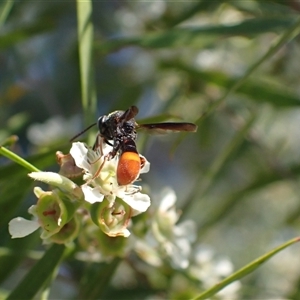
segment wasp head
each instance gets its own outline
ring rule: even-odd
[[[99,130],[100,136],[104,138],[106,140],[112,140],[114,136],[114,126],[111,125],[111,117],[105,115],[98,118],[97,125]]]

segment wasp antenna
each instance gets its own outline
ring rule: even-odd
[[[70,139],[70,142],[74,141],[75,139],[87,131],[94,126],[98,124],[96,123],[94,123],[92,124],[86,128],[82,131],[80,132]]]

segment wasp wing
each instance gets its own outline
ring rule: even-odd
[[[166,123],[162,123],[142,124],[138,124],[136,125],[136,129],[141,130],[145,130],[149,133],[162,134],[170,133],[175,132],[173,133],[180,132],[196,132],[197,130],[197,125],[196,125],[192,123],[185,123],[179,122],[181,123],[168,122],[164,122]]]

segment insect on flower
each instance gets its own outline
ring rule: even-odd
[[[126,185],[131,183],[136,180],[145,162],[138,153],[135,141],[137,137],[137,133],[136,130],[145,129],[149,132],[157,133],[180,132],[197,132],[197,127],[194,123],[180,122],[178,123],[172,122],[145,124],[138,124],[134,119],[138,112],[138,108],[135,106],[131,106],[125,111],[118,110],[106,115],[99,117],[98,121],[94,123],[71,139],[72,141],[79,136],[92,127],[97,125],[99,130],[93,149],[95,150],[100,147],[100,152],[102,143],[104,142],[112,147],[112,151],[107,155],[105,161],[113,158],[119,153],[119,160],[117,168],[117,179],[119,185]],[[105,160],[99,169],[96,175],[100,172]]]

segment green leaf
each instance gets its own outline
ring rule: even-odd
[[[97,264],[95,269],[95,265],[90,267],[87,271],[82,281],[83,281],[81,287],[82,287],[81,296],[82,299],[97,299],[101,298],[102,300],[103,295],[107,290],[109,286],[109,283],[116,269],[121,261],[121,258],[116,257],[109,263],[105,263]]]
[[[233,192],[227,197],[216,207],[214,207],[213,211],[208,215],[207,219],[202,222],[199,226],[198,233],[197,233],[199,237],[204,235],[207,229],[218,222],[222,221],[225,216],[227,216],[230,211],[232,211],[236,204],[240,204],[244,197],[257,190],[264,188],[268,185],[277,182],[287,180],[298,177],[300,173],[300,165],[298,164],[290,167],[290,168],[280,172],[262,172],[251,182],[246,186],[237,191]]]
[[[3,183],[0,183],[1,193],[0,210],[5,212],[0,220],[0,226],[6,226],[11,219],[16,216],[16,212],[20,210],[20,207],[25,196],[29,191],[33,184],[29,178],[25,178],[27,177],[26,173],[18,172],[18,174],[14,177],[12,181]]]
[[[0,168],[1,172],[0,173],[0,180],[11,180],[10,176],[16,176],[17,172],[22,171],[32,171],[39,171],[39,169],[43,169],[56,162],[55,149],[50,149],[47,151],[27,157],[26,159],[19,156],[13,152],[5,148],[0,146],[0,154],[15,162]],[[68,145],[61,148],[61,151],[68,151],[70,147],[69,143]],[[19,167],[23,167],[23,169]]]
[[[0,29],[6,20],[13,6],[14,2],[14,0],[6,0],[5,2],[4,0],[0,8]]]
[[[198,27],[178,28],[164,32],[150,33],[142,37],[133,37],[116,39],[106,42],[102,42],[101,45],[97,45],[96,49],[103,53],[110,52],[124,46],[133,45],[149,48],[183,47],[187,45],[191,48],[192,46],[199,48],[207,45],[220,39],[220,37],[241,36],[250,36],[270,32],[275,32],[292,26],[295,22],[294,18],[287,17],[285,18],[269,18],[255,19],[255,18],[237,23],[239,24],[229,25],[207,26]]]
[[[192,300],[200,300],[207,299],[211,297],[228,285],[233,282],[242,278],[251,273],[261,266],[264,263],[277,253],[294,244],[300,241],[300,237],[299,237],[292,239],[285,243],[277,247],[276,248],[255,260],[250,263],[223,280],[204,292],[199,295]]]
[[[250,98],[250,100],[260,103],[264,102],[269,103],[275,106],[280,107],[285,107],[296,106],[300,105],[300,99],[298,95],[293,93],[284,86],[277,84],[272,84],[264,83],[258,78],[249,78],[243,85],[236,89],[236,93],[244,94]],[[167,62],[161,63],[161,67],[168,69],[168,68],[175,69],[186,72],[190,77],[197,80],[204,81],[207,83],[216,85],[223,88],[228,88],[228,86],[233,86],[239,82],[243,78],[234,78],[230,77],[224,73],[212,71],[202,71],[185,65],[177,62]]]
[[[93,38],[92,7],[92,1],[85,1],[77,0],[77,9],[78,31],[79,62],[80,68],[81,90],[82,102],[84,113],[85,122],[86,126],[91,125],[89,124],[94,123],[95,119],[97,101],[95,85],[94,79],[93,60],[92,54],[93,50]]]
[[[27,175],[29,170],[37,169],[35,165],[42,169],[54,164],[55,162],[55,157],[54,150],[52,149],[46,152],[28,157],[26,160],[20,157],[9,150],[5,149],[4,152],[5,156],[8,157],[17,162],[4,166],[0,168],[0,188],[1,192],[0,203],[0,211],[6,211],[3,215],[0,220],[0,226],[6,226],[9,221],[15,215],[16,211],[19,211],[23,200],[25,196],[32,187],[34,183]],[[0,150],[3,154],[3,146]]]
[[[17,267],[27,254],[29,250],[33,248],[37,243],[40,243],[39,233],[37,232],[23,238],[17,239],[10,239],[8,243],[6,248],[2,248],[0,252],[0,266],[1,264],[0,273],[0,282],[4,281]],[[7,229],[7,224],[6,227]]]
[[[206,172],[204,177],[201,181],[202,173],[197,182],[201,182],[200,186],[201,186],[199,193],[197,189],[197,198],[201,198],[207,193],[210,188],[214,183],[217,176],[224,168],[226,164],[233,155],[241,146],[247,135],[251,129],[253,124],[256,119],[256,114],[252,113],[248,118],[248,119],[240,130],[236,133],[228,144],[221,150],[219,155],[215,159],[211,166]],[[185,216],[188,212],[190,207],[193,205],[193,201],[194,197],[192,195],[182,208],[182,213],[181,217]],[[199,184],[197,184],[197,188],[199,188]],[[198,235],[198,237],[200,233],[200,229]]]
[[[52,275],[55,271],[64,255],[65,247],[64,245],[53,244],[45,253],[43,257],[34,265],[22,281],[18,285],[10,294],[6,300],[25,299],[32,299],[43,286]]]
[[[53,29],[53,23],[51,22],[46,22],[45,20],[41,20],[41,21],[31,24],[25,25],[14,30],[12,30],[1,35],[0,42],[0,48],[5,48],[15,44],[22,41],[26,40],[32,36],[44,33]]]
[[[212,1],[204,1],[194,2],[196,3],[191,2],[189,7],[188,8],[181,11],[180,10],[180,14],[175,17],[168,18],[168,16],[166,16],[166,22],[165,27],[172,27],[186,20],[187,20],[195,15],[200,12],[217,10],[219,6],[223,4],[223,0],[216,0]],[[153,26],[155,25],[154,23]]]
[[[267,52],[263,55],[255,62],[251,65],[249,67],[243,76],[237,81],[227,88],[224,94],[217,100],[210,105],[209,105],[207,109],[203,112],[195,123],[199,125],[201,121],[215,111],[229,96],[243,85],[248,79],[263,63],[269,59],[284,45],[288,42],[293,39],[299,34],[300,28],[300,18],[289,28],[283,33],[279,39],[277,39],[275,43],[269,48]],[[175,143],[175,147],[181,142],[185,135],[180,136]]]

